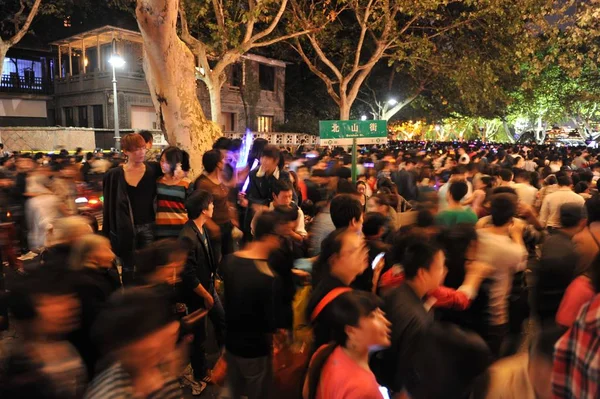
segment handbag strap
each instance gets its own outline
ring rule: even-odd
[[[325,296],[317,305],[311,314],[311,321],[314,321],[326,306],[339,296],[347,292],[352,291],[352,289],[347,287],[339,287],[333,289],[327,294]]]

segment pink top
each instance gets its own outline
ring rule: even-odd
[[[582,306],[593,298],[595,294],[594,289],[589,278],[585,276],[579,276],[571,282],[567,288],[559,306],[556,317],[557,324],[570,328],[575,321]]]
[[[322,370],[317,390],[316,399],[382,399],[383,397],[379,390],[379,386],[372,372],[361,367],[346,354],[339,345],[334,350],[326,362]]]

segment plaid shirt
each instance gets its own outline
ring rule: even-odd
[[[567,399],[596,398],[600,397],[600,295],[596,295],[591,301],[582,307],[575,323],[559,340],[555,346],[553,371],[552,375],[553,395],[555,399]]]

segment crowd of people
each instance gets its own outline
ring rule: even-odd
[[[14,331],[14,340],[0,340],[0,398],[175,398],[202,394],[209,385],[221,386],[219,397],[332,399],[373,398],[521,398],[600,398],[600,195],[600,160],[595,149],[518,144],[401,142],[360,148],[356,170],[352,170],[351,154],[342,148],[280,148],[257,138],[247,154],[240,140],[220,139],[205,154],[189,154],[173,145],[157,153],[148,132],[127,134],[121,141],[122,154],[16,153],[3,155],[0,173],[0,251],[4,268],[0,289],[0,327]],[[77,202],[82,190],[101,190],[103,206],[101,214],[81,211]],[[202,171],[190,170],[190,157],[202,157]],[[210,357],[210,342],[215,341],[216,362]]]

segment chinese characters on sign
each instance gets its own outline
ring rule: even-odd
[[[352,121],[346,120],[344,121],[320,121],[320,145],[351,145],[353,140],[356,139],[358,145],[371,144],[387,144],[387,121],[383,120],[361,121]]]

